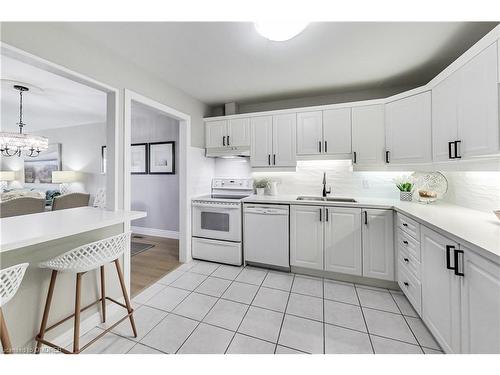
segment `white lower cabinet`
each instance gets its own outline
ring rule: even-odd
[[[298,205],[290,207],[290,262],[291,266],[307,268],[394,281],[393,210],[372,209],[362,210],[361,208],[308,206]]]
[[[375,209],[364,209],[362,215],[363,224],[362,227],[363,267],[363,276],[367,277],[395,281],[394,267],[393,213],[393,210]]]
[[[323,232],[323,207],[317,206],[291,206],[290,213],[290,265],[295,266],[319,270],[323,270],[323,247],[324,243]]]
[[[325,258],[325,270],[330,271],[361,276],[362,272],[361,224],[361,208],[356,208],[325,207],[325,232],[324,236]]]
[[[462,337],[462,353],[500,353],[500,265],[492,262],[480,256],[465,248],[461,247],[463,251],[463,275],[461,289],[461,297]]]
[[[454,270],[450,269],[454,262],[454,250],[458,249],[458,244],[434,231],[422,226],[421,230],[422,272],[422,319],[446,353],[461,353],[460,296],[460,276],[455,275]]]

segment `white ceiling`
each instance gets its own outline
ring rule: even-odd
[[[2,79],[1,94],[1,128],[5,131],[18,131],[16,124],[19,120],[19,92],[12,87],[15,81],[30,87],[30,91],[23,94],[23,121],[27,124],[23,131],[27,133],[48,129],[79,125],[91,123],[105,122],[106,116],[106,95],[102,92],[78,83],[5,56],[1,56],[1,75]]]
[[[257,34],[251,22],[226,22],[94,23],[68,23],[59,25],[68,32],[73,31],[122,57],[207,104],[217,104],[233,101],[246,102],[330,94],[330,93],[400,86],[416,86],[427,82],[496,25],[496,23],[389,23],[331,22],[310,24],[303,33],[286,42],[271,42]]]

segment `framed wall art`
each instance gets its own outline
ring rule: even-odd
[[[161,142],[149,143],[149,174],[175,174],[175,141],[171,141],[167,142]]]
[[[130,168],[131,174],[148,174],[148,143],[137,143],[131,145],[131,164]]]

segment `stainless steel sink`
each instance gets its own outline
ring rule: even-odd
[[[357,201],[356,200],[352,198],[332,197],[311,196],[300,196],[296,199],[298,200],[305,201],[318,201],[335,202],[354,203]]]

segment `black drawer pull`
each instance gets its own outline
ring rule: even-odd
[[[324,141],[324,152],[327,153],[327,141]]]
[[[386,151],[385,154],[385,161],[387,164],[391,162],[390,161],[389,157],[390,151]]]
[[[226,146],[226,136],[223,136],[223,146]]]
[[[409,287],[409,283],[407,282],[402,283],[407,287]]]
[[[408,224],[407,223],[403,223],[402,224],[404,227],[408,227]]]
[[[453,250],[456,248],[452,245],[446,245],[446,268],[450,270],[455,270],[455,267],[452,267],[451,264],[451,253],[450,255],[451,250]]]
[[[276,165],[276,156],[277,155],[273,154],[273,165]]]
[[[227,144],[229,147],[230,143],[230,137],[228,134],[227,139]]]
[[[455,146],[455,157],[453,158],[461,158],[463,157],[459,154],[458,147],[460,143],[461,145],[461,140],[460,140],[453,142]]]
[[[454,252],[454,261],[455,265],[454,270],[455,275],[460,276],[464,276],[463,269],[464,268],[463,263],[463,259],[464,251],[455,249]],[[462,271],[459,271],[459,254],[462,254]]]
[[[409,259],[408,258],[404,258],[404,261],[408,263],[409,261]]]
[[[321,147],[322,142],[320,141],[318,141],[319,147],[319,153],[323,152],[322,151],[322,145]]]
[[[357,155],[355,150],[353,153],[353,163],[356,164],[357,162]]]
[[[408,241],[404,240],[403,239],[403,244],[408,245]]]
[[[268,154],[268,165],[271,165],[271,156],[272,155]]]

